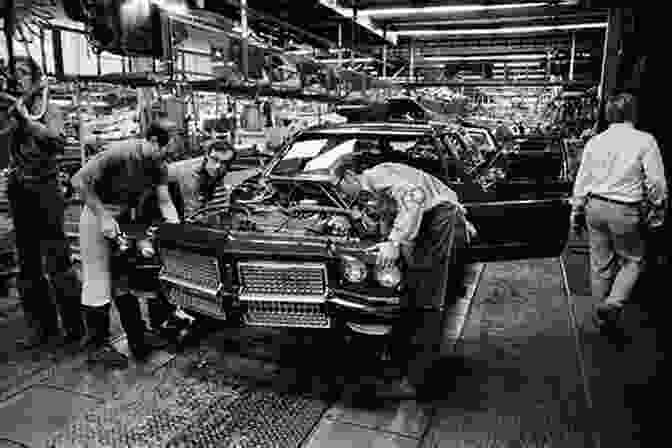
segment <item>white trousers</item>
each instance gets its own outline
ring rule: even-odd
[[[96,307],[110,303],[114,293],[112,281],[111,262],[111,242],[102,234],[100,219],[85,205],[82,210],[79,227],[80,252],[82,267],[82,305]],[[124,207],[105,205],[105,210],[117,219],[124,211]]]

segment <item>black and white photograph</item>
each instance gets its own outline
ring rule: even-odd
[[[665,52],[668,21],[661,4],[624,8],[599,0],[41,0],[0,0],[0,448],[635,448],[665,444],[665,279],[671,262],[668,251],[669,169],[672,133],[665,110],[670,99]]]

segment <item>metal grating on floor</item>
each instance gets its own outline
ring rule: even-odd
[[[50,437],[47,447],[53,448],[116,447],[220,447],[224,446],[298,448],[319,420],[327,407],[326,402],[305,397],[280,393],[267,389],[235,387],[219,378],[205,378],[201,375],[204,371],[194,372],[193,366],[185,371],[176,371],[155,388],[107,402],[72,421],[65,429]]]
[[[315,400],[279,394],[268,390],[246,391],[236,400],[222,404],[217,402],[210,406],[187,428],[168,442],[166,448],[189,447],[211,447],[234,446],[242,448],[264,447],[291,448],[298,447],[319,420],[326,408],[324,404]]]

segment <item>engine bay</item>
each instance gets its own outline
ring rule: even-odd
[[[392,200],[380,195],[363,192],[353,199],[346,199],[330,185],[320,182],[248,182],[234,188],[227,203],[213,207],[207,207],[194,222],[224,230],[250,232],[279,233],[325,237],[330,239],[380,241],[387,237],[396,212],[396,206]]]

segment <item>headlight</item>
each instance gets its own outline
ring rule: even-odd
[[[377,268],[375,272],[375,277],[379,284],[385,287],[389,288],[393,288],[399,285],[401,281],[401,270],[396,266],[389,268]]]
[[[343,276],[348,282],[355,283],[359,283],[364,281],[368,273],[368,270],[365,263],[355,257],[349,256],[343,256],[341,260]]]
[[[139,240],[137,244],[140,252],[143,257],[148,258],[153,258],[155,255],[155,250],[151,241],[152,240],[144,239],[143,240]]]

